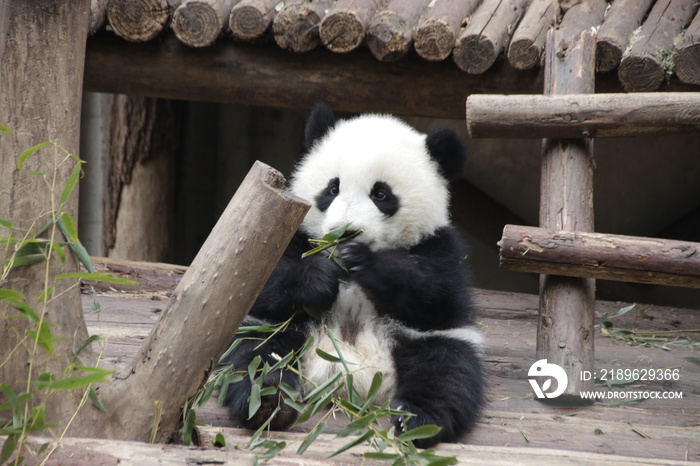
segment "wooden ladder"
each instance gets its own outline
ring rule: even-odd
[[[541,274],[539,316],[537,327],[537,360],[544,359],[563,368],[568,375],[568,386],[557,401],[582,402],[580,392],[593,390],[594,379],[582,380],[581,371],[594,372],[594,328],[595,278],[700,288],[700,243],[695,243],[594,233],[593,188],[593,137],[604,137],[673,134],[700,131],[700,93],[595,94],[595,34],[590,30],[567,42],[559,30],[550,29],[545,48],[544,95],[471,95],[467,100],[467,126],[471,137],[524,137],[543,138],[539,228],[506,225],[499,245],[501,266],[508,269]]]

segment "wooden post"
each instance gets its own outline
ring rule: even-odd
[[[581,381],[579,375],[583,369],[593,371],[594,355],[594,322],[595,280],[549,275],[542,275],[540,286],[540,304],[537,337],[537,360],[545,358],[551,363],[561,366],[568,375],[568,385],[560,399],[567,401],[580,401],[580,391],[593,389],[593,380]],[[577,231],[593,231],[593,178],[592,141],[585,139],[544,139],[543,144],[543,154],[541,174],[540,227]],[[545,65],[545,94],[594,93],[595,56],[595,34],[587,31],[565,43],[561,30],[550,30],[547,39]]]
[[[565,231],[524,226],[506,225],[500,245],[500,264],[502,268],[522,272],[571,276],[661,285],[700,288],[700,243],[664,239],[582,232]]]
[[[73,168],[72,163],[58,164],[65,155],[55,146],[45,147],[28,159],[21,170],[17,169],[17,156],[38,143],[52,141],[73,154],[79,154],[80,115],[84,58],[90,4],[87,0],[64,2],[25,0],[14,0],[0,4],[0,123],[11,130],[12,134],[0,133],[0,218],[11,221],[15,227],[28,229],[33,227],[33,234],[48,221],[47,214],[54,204],[58,206],[60,194]],[[55,374],[57,378],[63,377],[65,368],[74,362],[75,350],[88,336],[82,311],[80,289],[70,280],[53,280],[57,274],[77,271],[77,265],[73,254],[67,254],[64,263],[54,254],[48,262],[14,268],[0,286],[22,292],[27,297],[26,303],[41,314],[43,304],[47,306],[44,324],[50,325],[55,344],[52,356],[42,350],[33,359],[31,378],[32,382],[42,373]],[[27,390],[31,346],[26,341],[27,321],[18,319],[18,312],[4,300],[0,308],[0,381],[9,384],[17,395]],[[56,423],[55,432],[60,432],[78,407],[80,399],[77,391],[59,390],[46,403],[46,423]],[[74,192],[61,208],[77,219],[78,193]],[[53,288],[50,301],[38,299],[44,294],[46,279]],[[30,408],[44,404],[45,391],[30,401]],[[50,180],[55,172],[57,185],[51,193]],[[92,353],[88,351],[81,355],[88,366]],[[12,418],[12,413],[4,409],[0,418]],[[0,406],[7,401],[5,394],[0,393]],[[5,237],[10,231],[4,227],[0,233]],[[13,231],[12,237],[23,234]],[[64,241],[60,234],[55,241]],[[0,253],[2,260],[10,257]],[[43,171],[47,176],[36,176]]]
[[[94,407],[83,409],[73,435],[119,439],[148,441],[156,419],[156,402],[164,401],[156,441],[164,443],[177,428],[183,404],[205,381],[232,340],[239,325],[251,307],[309,208],[309,204],[299,198],[291,197],[281,191],[285,181],[281,174],[260,162],[256,162],[178,285],[170,302],[159,318],[128,372],[101,386],[98,393],[109,413],[105,416]]]

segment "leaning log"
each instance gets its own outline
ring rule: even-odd
[[[184,0],[177,8],[173,14],[171,28],[180,41],[191,47],[207,47],[213,44],[222,34],[226,27],[233,4],[237,0]]]
[[[458,38],[453,53],[453,59],[460,69],[471,74],[481,74],[490,68],[507,45],[513,32],[512,27],[516,25],[524,13],[529,0],[484,0],[484,2],[479,6],[465,29]]]
[[[700,132],[700,93],[656,93],[612,94],[527,95],[470,95],[467,99],[467,127],[471,137],[546,138],[628,137],[650,135],[667,135]]]
[[[559,2],[555,0],[534,0],[529,6],[520,24],[514,34],[508,49],[507,57],[510,64],[517,69],[523,70],[532,68],[540,63],[547,32],[552,25],[556,23],[559,13]]]
[[[598,71],[605,72],[616,70],[620,63],[624,52],[630,43],[633,33],[640,25],[653,0],[618,0],[613,2],[597,34],[596,57],[596,66]]]
[[[449,56],[453,49],[463,21],[475,10],[481,0],[463,0],[459,1],[449,0],[434,0],[429,3],[420,19],[415,32],[414,47],[417,53],[426,60],[435,61],[443,60]]]
[[[651,284],[700,288],[700,244],[674,240],[558,230],[524,226],[506,225],[500,243],[500,265],[505,269],[524,272],[559,275]]]
[[[158,36],[166,27],[174,10],[180,2],[179,0],[109,0],[107,7],[107,17],[110,25],[116,34],[127,41],[136,42],[146,42]]]
[[[682,38],[677,44],[674,57],[675,69],[677,76],[682,82],[696,85],[700,85],[700,11],[699,9],[693,21],[685,32]]]
[[[334,0],[320,0],[316,2],[310,3],[305,0],[294,0],[286,3],[281,11],[276,14],[272,24],[274,38],[277,45],[283,49],[298,53],[303,53],[312,50],[320,43],[319,26],[327,10],[332,4]]]
[[[622,59],[618,72],[618,77],[624,89],[629,92],[649,92],[658,89],[667,73],[673,69],[673,62],[674,40],[684,27],[691,19],[697,8],[697,0],[658,0],[638,33],[638,39],[632,46],[628,54]]]
[[[414,31],[421,14],[430,0],[390,0],[386,7],[377,13],[370,22],[367,33],[367,45],[375,57],[381,61],[387,62],[399,60],[408,53],[413,42]]]
[[[148,441],[157,427],[156,442],[165,442],[181,423],[181,409],[188,397],[201,387],[232,340],[238,327],[251,307],[309,208],[309,204],[281,192],[285,182],[282,174],[257,161],[241,185],[175,290],[173,296],[156,323],[130,368],[99,388],[100,399],[108,410],[109,422],[103,422],[103,414],[93,407],[87,407],[80,412],[82,429],[73,434],[94,437]],[[163,401],[159,423],[155,407]],[[207,342],[193,350],[192,342]]]
[[[575,376],[583,370],[593,370],[594,355],[593,338],[594,327],[595,282],[589,279],[573,278],[554,275],[542,275],[540,283],[540,299],[537,344],[538,359],[546,358],[564,369],[569,376],[569,383],[561,398],[581,403],[580,392],[593,389],[593,381],[581,381]],[[542,153],[540,209],[540,227],[579,231],[593,231],[593,142],[589,139],[544,139]],[[546,41],[545,75],[544,94],[581,94],[594,92],[595,38],[590,30],[584,31],[577,40],[567,40],[562,30],[550,30]]]
[[[251,41],[258,39],[262,36],[271,24],[275,16],[276,10],[276,6],[281,2],[278,0],[243,0],[238,3],[230,10],[229,27],[233,37],[238,40]]]
[[[322,42],[329,50],[339,53],[347,53],[357,48],[365,38],[367,28],[374,14],[386,5],[387,0],[338,0],[321,22],[319,33]]]

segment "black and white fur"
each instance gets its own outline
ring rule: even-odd
[[[243,371],[257,354],[272,365],[276,362],[272,354],[283,356],[298,348],[313,334],[316,346],[331,354],[337,353],[322,327],[326,325],[341,342],[341,354],[347,360],[359,393],[367,392],[375,371],[383,372],[384,384],[375,402],[390,399],[391,406],[416,414],[408,420],[392,419],[397,428],[404,431],[426,424],[436,424],[443,429],[432,439],[416,441],[416,446],[427,447],[442,441],[454,442],[475,424],[484,401],[484,379],[481,358],[481,335],[474,326],[465,246],[450,223],[448,181],[459,175],[465,164],[465,149],[459,137],[447,129],[425,136],[392,116],[366,115],[338,122],[329,108],[322,104],[315,106],[305,131],[307,153],[294,173],[289,191],[314,203],[247,317],[246,325],[283,322],[294,315],[293,325],[256,350],[257,341],[244,341],[229,358],[232,365]],[[297,413],[283,403],[283,395],[263,397],[263,405],[254,418],[247,420],[250,382],[247,378],[228,389],[227,401],[234,416],[249,428],[258,428],[278,405],[282,408],[271,425],[273,429],[285,429],[295,421]],[[352,230],[364,229],[364,233],[338,247],[348,273],[321,253],[301,260],[302,253],[310,249],[309,241],[350,222]],[[303,373],[319,384],[343,369],[341,365],[319,358],[312,349],[302,360]],[[270,376],[265,384],[279,384],[281,380],[302,391],[304,387],[295,374],[285,371]],[[303,307],[311,308],[322,316],[319,322],[304,312]]]

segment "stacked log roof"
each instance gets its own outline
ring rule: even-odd
[[[452,60],[458,68],[471,75],[482,74],[500,60],[506,60],[519,71],[541,66],[546,31],[553,26],[563,30],[568,38],[590,29],[597,31],[597,72],[616,73],[625,91],[655,91],[674,75],[683,83],[700,86],[700,0],[323,0],[92,0],[91,33],[107,27],[126,41],[144,42],[153,40],[169,28],[182,43],[195,48],[208,47],[218,41],[259,42],[272,39],[279,47],[292,53],[302,54],[320,46],[337,53],[347,53],[366,46],[378,60],[384,62],[396,61],[413,52],[428,61]]]

